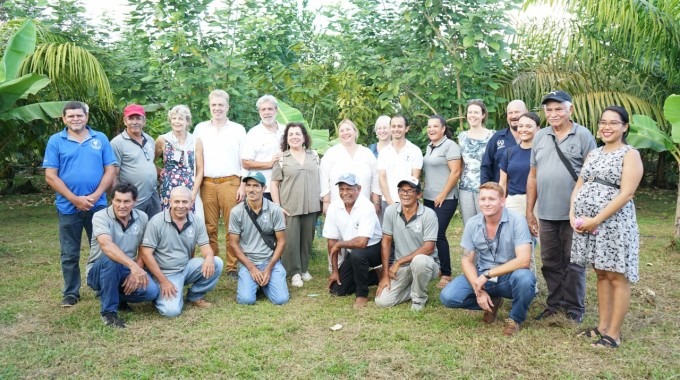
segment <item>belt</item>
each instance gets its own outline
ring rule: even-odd
[[[620,186],[614,183],[595,177],[589,177],[583,179],[587,182],[592,182],[616,188],[616,189],[620,189]]]
[[[203,180],[205,182],[209,182],[215,184],[220,184],[235,179],[239,179],[239,176],[235,176],[231,175],[233,176],[219,177],[204,177]]]

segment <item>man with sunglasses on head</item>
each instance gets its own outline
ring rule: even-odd
[[[119,182],[126,182],[135,186],[138,190],[138,197],[135,208],[144,212],[150,218],[161,211],[161,202],[157,190],[157,169],[154,163],[154,139],[143,131],[146,121],[144,107],[134,104],[126,106],[123,112],[123,122],[126,127],[122,132],[111,140],[111,146],[119,164],[116,168],[116,176],[112,188]]]
[[[439,265],[436,247],[438,228],[438,221],[435,212],[418,202],[422,195],[419,179],[411,176],[401,180],[397,183],[399,201],[386,208],[383,221],[383,235],[381,245],[381,254],[383,270],[383,274],[378,285],[375,301],[379,307],[390,307],[411,300],[411,311],[421,311],[428,299],[427,290],[427,285],[439,275]],[[394,245],[394,261],[390,263],[392,242]]]

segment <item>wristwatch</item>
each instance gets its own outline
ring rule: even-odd
[[[491,276],[490,275],[490,270],[487,270],[483,272],[483,276],[487,278],[487,279],[491,279],[493,277]]]

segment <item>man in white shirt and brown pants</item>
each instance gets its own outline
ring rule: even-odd
[[[194,131],[195,137],[201,139],[203,143],[204,165],[204,176],[200,191],[204,209],[206,227],[208,232],[210,245],[215,255],[218,256],[218,229],[220,213],[225,223],[228,223],[231,209],[239,202],[243,201],[245,192],[241,179],[245,174],[241,161],[240,154],[246,135],[245,127],[227,119],[229,107],[229,96],[224,90],[213,90],[209,96],[209,105],[212,118],[197,125]],[[228,277],[237,279],[237,261],[229,243],[229,237],[227,233],[226,238],[226,270]]]

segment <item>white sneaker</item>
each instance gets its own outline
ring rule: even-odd
[[[304,272],[301,277],[303,281],[307,282],[312,280],[313,278],[311,274],[308,272]]]
[[[291,285],[295,287],[302,287],[303,285],[303,281],[300,274],[295,274],[291,279]]]

